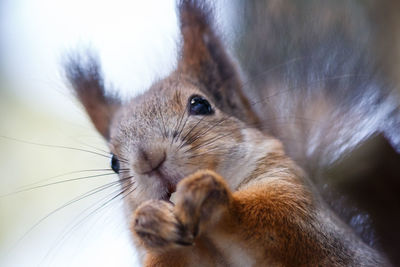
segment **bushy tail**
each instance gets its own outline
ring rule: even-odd
[[[244,86],[254,109],[263,122],[259,127],[283,141],[288,154],[306,170],[329,204],[370,244],[380,243],[396,263],[400,258],[395,251],[399,249],[400,235],[396,225],[400,225],[400,216],[396,202],[400,204],[400,155],[400,130],[399,85],[389,70],[398,67],[395,63],[388,68],[390,57],[377,57],[389,53],[382,50],[382,27],[375,26],[377,14],[370,13],[376,8],[367,1],[327,0],[295,1],[287,0],[241,1],[234,1],[234,13],[232,27],[235,31],[234,52],[241,66],[245,79]],[[392,0],[385,0],[389,5]]]

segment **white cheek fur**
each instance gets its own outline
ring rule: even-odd
[[[218,166],[217,172],[223,176],[234,191],[237,188],[241,182],[253,172],[257,166],[257,162],[268,154],[268,152],[272,150],[273,143],[276,142],[270,140],[256,130],[252,129],[242,129],[241,132],[243,139],[242,143],[237,144],[237,152],[228,156],[229,160]]]

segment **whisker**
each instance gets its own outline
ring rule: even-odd
[[[186,139],[192,132],[205,118],[205,116],[201,118],[186,134],[182,139],[181,144],[179,147],[179,149],[182,148],[183,145]]]
[[[229,133],[221,136],[215,136],[196,146],[194,146],[184,151],[184,153],[188,153],[187,152],[196,150],[207,145],[211,144],[216,141],[221,139],[232,135],[236,133],[233,131]]]
[[[9,140],[16,142],[32,145],[45,147],[54,148],[64,149],[89,153],[95,155],[101,156],[106,158],[111,159],[111,155],[107,152],[105,151],[106,154],[98,153],[98,152],[80,148],[66,146],[60,145],[46,144],[28,141],[15,138],[2,135],[0,135],[0,139],[1,138]],[[121,157],[119,157],[120,162],[129,163],[128,160]]]
[[[318,120],[314,118],[301,117],[297,116],[287,116],[283,117],[274,117],[267,119],[262,120],[263,124],[261,127],[259,122],[253,123],[246,123],[246,126],[248,126],[256,128],[260,130],[265,130],[270,128],[272,123],[273,123],[273,125],[281,124],[283,125],[293,123],[306,123],[313,124],[318,123],[322,123],[325,121]]]
[[[271,67],[266,70],[261,72],[255,75],[257,76],[252,79],[256,78],[256,80],[258,75],[259,76],[263,75],[262,77],[266,74],[267,74],[275,70],[291,64],[295,63],[295,62],[307,59],[307,57],[305,56],[300,56],[302,57],[298,57],[290,59],[284,62]]]
[[[70,150],[77,151],[86,152],[91,154],[100,156],[108,158],[111,156],[92,151],[85,149],[78,148],[60,145],[47,144],[43,144],[19,139],[0,135],[0,139],[1,138],[17,142],[32,145],[46,147],[53,148],[57,148]]]
[[[207,133],[214,128],[227,120],[231,116],[227,116],[218,121],[209,127],[204,131],[200,133],[193,136],[193,138],[189,138],[189,140],[187,140],[186,144],[191,144]]]
[[[78,196],[58,207],[39,220],[24,233],[17,241],[13,247],[15,247],[19,244],[36,228],[44,221],[54,214],[67,207],[81,200],[94,195],[102,191],[115,185],[118,185],[121,181],[125,181],[125,182],[132,177],[128,177],[130,178],[123,179],[116,181],[111,182],[101,186],[94,188],[83,194]]]
[[[178,140],[182,133],[189,119],[189,115],[188,117],[187,115],[184,123],[176,138]]]
[[[103,149],[98,148],[94,146],[88,144],[84,142],[77,140],[74,141],[84,144],[82,145],[84,145],[97,150],[101,152],[103,152],[107,154],[110,154],[110,152]],[[119,161],[126,163],[129,163],[128,160],[120,156],[118,157]]]
[[[72,140],[83,145],[94,149],[100,152],[102,152],[106,154],[110,154],[108,153],[110,152],[103,149],[97,147],[89,144],[80,140],[76,138],[70,137]]]
[[[369,77],[368,75],[360,74],[353,74],[349,73],[351,74],[345,74],[329,77],[328,77],[321,79],[314,80],[308,83],[307,82],[307,86],[314,84],[317,84],[321,82],[327,81],[338,80],[346,78],[361,77],[366,76],[364,77]],[[251,106],[267,102],[270,98],[293,91],[299,88],[304,86],[305,85],[300,85],[298,86],[290,87],[285,90],[280,91],[266,97],[258,101],[252,102],[254,101],[250,101]]]
[[[122,196],[121,200],[125,199],[125,198],[137,189],[137,185],[136,187],[132,188],[128,193],[123,196]]]
[[[192,159],[201,157],[205,155],[210,156],[223,156],[227,154],[223,153],[215,153],[205,152],[197,155],[193,155],[188,158]],[[194,164],[192,165],[197,165],[195,164]]]
[[[287,93],[295,89],[296,87],[295,88],[291,88],[277,92],[273,94],[267,96],[267,97],[260,99],[262,100],[255,101],[251,101],[250,104],[252,106],[257,105],[261,103],[265,103],[269,101],[268,100],[276,96],[280,96],[279,95]]]
[[[16,190],[20,190],[26,187],[29,187],[34,186],[43,182],[49,181],[57,178],[73,174],[77,174],[87,172],[93,172],[108,171],[112,171],[112,169],[108,169],[92,169],[76,171],[67,172],[67,173],[60,174],[43,179],[33,183],[23,185],[16,188]]]
[[[301,61],[306,59],[309,57],[303,56],[299,57],[296,57],[283,62],[279,64],[273,66],[269,68],[254,75],[251,80],[244,82],[240,85],[240,89],[241,89],[245,88],[243,87],[249,85],[250,82],[254,82],[256,80],[260,78],[264,78],[266,74],[267,74],[275,70],[286,66],[292,64],[296,63],[297,61]],[[230,78],[229,78],[224,81],[223,84],[224,86],[224,83],[230,80]]]
[[[221,149],[218,147],[213,147],[215,148],[207,149],[205,152],[197,154],[189,155],[188,158],[190,159],[200,157],[206,155],[214,155],[223,156],[227,154],[227,153],[222,151],[221,153]],[[220,153],[211,153],[213,152],[216,151]]]
[[[174,129],[172,134],[174,135],[172,135],[171,146],[172,144],[175,140],[175,139],[178,135],[178,134],[180,127],[181,124],[183,119],[186,112],[186,109],[183,109],[183,111],[181,115],[180,114],[180,119],[178,120],[176,126],[172,129]]]
[[[161,118],[163,128],[164,132],[164,137],[167,138],[168,136],[165,125],[164,117],[163,117],[160,106],[158,106],[158,111]]]
[[[91,205],[79,213],[73,221],[80,220],[74,223],[72,222],[69,223],[72,224],[73,223],[73,225],[63,231],[58,238],[54,241],[54,245],[49,250],[42,260],[42,262],[46,260],[54,250],[58,248],[65,238],[78,227],[87,219],[95,214],[103,208],[110,204],[114,200],[124,193],[128,191],[132,185],[129,184],[122,187],[122,191],[120,188],[114,191],[97,201],[92,205]],[[96,208],[88,214],[86,214],[83,218],[79,219],[83,215],[87,212],[94,207]],[[124,177],[125,182],[134,176]],[[98,202],[103,202],[98,207],[95,206],[99,204]],[[114,195],[118,192],[120,192],[116,195]],[[111,196],[113,196],[109,199],[107,199]]]
[[[3,195],[0,196],[0,198],[8,197],[9,196],[24,192],[27,192],[32,190],[46,187],[60,184],[68,182],[71,182],[83,180],[95,178],[108,176],[111,175],[115,175],[115,173],[113,172],[111,173],[101,174],[86,176],[63,180],[45,184],[22,189]]]

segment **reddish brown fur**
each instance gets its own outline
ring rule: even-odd
[[[252,124],[259,124],[259,119],[250,107],[250,103],[243,93],[241,83],[236,69],[227,55],[220,41],[215,35],[211,27],[212,21],[211,22],[212,10],[196,1],[181,1],[179,8],[181,32],[183,39],[182,55],[178,65],[177,72],[186,74],[192,79],[201,90],[211,95],[218,104],[228,113],[233,115],[241,119],[245,119]]]
[[[193,242],[191,246],[179,249],[175,247],[168,249],[167,246],[153,247],[156,243],[150,242],[143,245],[149,247],[145,262],[145,266],[201,266],[230,266],[239,264],[231,261],[233,257],[220,244],[233,242],[240,246],[242,251],[252,259],[251,264],[255,266],[263,266],[267,264],[275,266],[308,266],[320,264],[324,266],[343,266],[357,264],[353,259],[343,257],[333,247],[335,240],[324,239],[322,229],[311,227],[314,223],[316,207],[312,196],[297,177],[289,174],[282,178],[270,181],[265,181],[233,193],[228,188],[224,179],[215,173],[208,171],[200,171],[181,181],[178,186],[176,204],[173,208],[172,213],[177,219],[178,225],[185,230],[181,237]],[[145,209],[149,203],[145,203],[137,209],[135,218],[140,217],[141,210]],[[141,228],[136,222],[132,229],[135,234]],[[171,240],[170,246],[176,246],[178,240]],[[166,228],[160,225],[154,228]],[[186,238],[192,234],[194,238]],[[157,218],[156,222],[164,221]]]
[[[91,55],[88,55],[86,66],[82,67],[82,57],[70,57],[68,62],[66,62],[66,75],[72,86],[74,87],[77,97],[83,105],[87,113],[90,117],[97,130],[107,139],[109,138],[110,129],[109,129],[113,115],[120,106],[120,102],[118,99],[111,96],[106,96],[101,70],[97,64],[95,57]]]
[[[167,78],[151,87],[149,91],[138,97],[115,113],[113,102],[105,96],[100,82],[91,88],[80,82],[85,75],[70,75],[78,95],[99,131],[107,138],[110,129],[110,150],[121,159],[121,166],[126,168],[133,178],[137,190],[126,198],[127,208],[133,213],[131,229],[137,247],[143,254],[142,260],[145,266],[322,266],[374,266],[387,264],[379,254],[364,244],[328,210],[297,165],[286,156],[279,141],[253,128],[258,119],[243,94],[240,81],[235,68],[212,29],[210,19],[201,5],[191,0],[183,0],[180,4],[181,31],[183,36],[183,52],[177,70]],[[214,109],[213,115],[189,116],[187,102],[194,95],[205,95]],[[165,201],[176,186],[176,205]],[[101,110],[107,105],[107,117]],[[79,66],[72,66],[71,70],[80,70]],[[105,116],[102,121],[96,116]]]

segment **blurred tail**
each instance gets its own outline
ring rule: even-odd
[[[380,243],[395,262],[400,263],[400,258],[397,254],[400,242],[400,235],[396,225],[400,225],[400,216],[397,205],[400,201],[400,130],[399,85],[393,74],[399,65],[389,63],[390,57],[382,44],[382,28],[379,14],[373,13],[377,8],[367,1],[327,0],[295,1],[288,0],[238,1],[233,3],[235,15],[231,28],[235,30],[234,51],[241,66],[245,79],[244,85],[256,113],[262,120],[260,128],[282,140],[289,155],[297,161],[308,173],[332,208],[345,220],[370,244]],[[391,45],[393,55],[399,53],[399,45]],[[396,1],[385,0],[386,6],[397,5]],[[394,37],[386,40],[395,41]]]
[[[360,5],[354,1],[288,1],[237,1],[236,6],[243,14],[236,16],[244,19],[238,23],[235,47],[236,53],[246,77],[246,85],[253,103],[253,107],[264,120],[262,126],[269,132],[279,137],[287,145],[288,153],[300,161],[308,161],[312,159],[313,165],[328,166],[371,136],[377,133],[384,133],[395,149],[400,152],[400,133],[396,129],[400,122],[398,102],[400,98],[395,92],[396,86],[381,69],[377,59],[374,40],[375,34],[368,15],[368,5]]]

